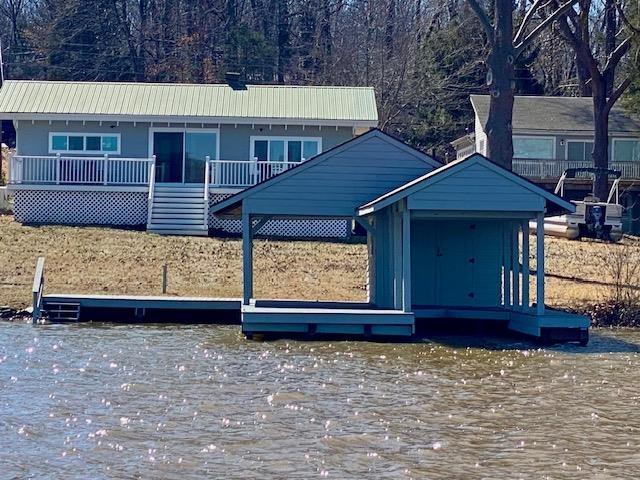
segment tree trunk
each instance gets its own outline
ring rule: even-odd
[[[592,78],[592,85],[594,117],[594,137],[592,157],[594,163],[594,167],[605,169],[609,168],[608,148],[609,144],[608,120],[609,114],[607,106],[606,89],[606,83],[602,77],[598,78]],[[594,181],[593,193],[602,200],[605,201],[607,197],[609,188],[607,175],[597,174]]]
[[[489,114],[485,129],[487,137],[488,156],[492,161],[511,171],[513,158],[512,121],[514,98],[514,80],[513,23],[512,15],[513,7],[512,0],[495,0],[495,14],[494,45],[491,53],[488,58],[488,69],[487,82],[491,96]]]

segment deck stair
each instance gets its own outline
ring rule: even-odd
[[[173,235],[185,235],[206,236],[208,232],[208,225],[205,219],[205,213],[206,209],[204,191],[204,186],[186,186],[178,185],[174,186],[156,185],[154,189],[153,200],[151,206],[150,220],[147,226],[147,230],[154,233]]]
[[[81,307],[79,303],[74,302],[46,301],[44,302],[43,309],[50,322],[78,322],[80,318],[80,311]]]

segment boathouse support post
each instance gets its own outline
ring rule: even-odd
[[[536,315],[543,315],[545,312],[544,300],[545,292],[545,288],[544,284],[545,280],[544,243],[544,213],[538,213],[536,219],[536,293]]]
[[[403,238],[403,212],[399,205],[395,205],[390,218],[392,235],[392,241],[393,247],[391,250],[393,253],[393,270],[394,306],[395,309],[403,309],[404,305],[403,280],[404,276],[403,253],[404,249]]]
[[[511,224],[509,223],[504,223],[502,231],[503,241],[503,299],[504,307],[508,308],[511,307],[511,288],[512,258],[511,249],[512,237],[510,232]]]
[[[405,203],[403,204],[402,219],[402,274],[403,308],[403,312],[411,312],[412,308],[411,293],[411,254],[410,250],[411,238],[411,222],[410,211],[407,207],[405,198]]]
[[[522,269],[523,273],[522,280],[522,304],[523,310],[528,311],[530,307],[529,300],[530,277],[529,250],[529,221],[525,219],[522,223]]]
[[[253,296],[253,232],[250,213],[246,212],[242,212],[242,226],[243,248],[243,305],[249,305],[250,301]]]
[[[511,223],[512,240],[511,244],[512,248],[512,258],[513,280],[513,289],[512,304],[516,310],[521,310],[520,295],[520,250],[519,233],[520,225],[516,222]]]

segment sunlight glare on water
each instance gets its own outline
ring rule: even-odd
[[[640,331],[595,332],[588,348],[566,345],[544,349],[512,339],[491,341],[456,337],[413,343],[245,341],[236,326],[119,326],[103,325],[41,326],[1,324],[0,333],[0,478],[226,478],[249,479],[280,478],[627,478],[640,470]]]

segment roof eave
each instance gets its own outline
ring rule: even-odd
[[[41,113],[19,112],[0,112],[0,116],[10,120],[25,121],[34,121],[38,120],[49,121],[103,121],[153,123],[208,123],[231,124],[268,125],[290,125],[330,127],[376,128],[378,123],[377,119],[315,119],[293,118],[240,117],[181,116],[177,115],[161,116],[150,116],[130,114],[94,114],[72,113]]]

